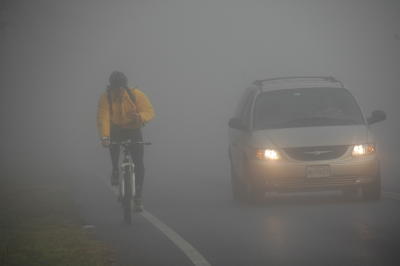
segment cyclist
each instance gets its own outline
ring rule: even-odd
[[[119,179],[119,169],[118,165],[120,150],[120,145],[110,144],[112,142],[117,142],[130,139],[133,143],[143,141],[141,127],[154,118],[154,110],[148,98],[143,92],[136,88],[128,88],[128,80],[123,72],[115,71],[110,74],[108,88],[101,96],[99,101],[97,115],[97,126],[103,147],[109,147],[112,165],[111,185],[118,185]],[[137,144],[130,147],[131,156],[135,166],[134,170],[136,191],[134,199],[134,211],[142,211],[142,195],[144,176],[144,164],[143,160],[144,152],[143,145]]]

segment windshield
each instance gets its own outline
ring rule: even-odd
[[[301,127],[324,126],[351,125],[365,124],[361,111],[354,98],[346,89],[340,88],[302,88],[300,89],[293,89],[264,92],[257,97],[255,104],[253,126],[254,130]]]

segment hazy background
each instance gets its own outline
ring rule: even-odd
[[[360,104],[368,114],[375,109],[384,109],[388,115],[388,120],[373,127],[380,143],[384,167],[384,185],[389,186],[397,184],[400,145],[399,97],[400,71],[400,2],[396,0],[350,0],[346,1],[328,0],[246,0],[152,0],[116,1],[2,0],[0,6],[0,41],[1,134],[2,138],[1,157],[2,164],[13,167],[27,161],[37,171],[58,168],[84,175],[94,173],[108,177],[110,170],[108,154],[98,143],[95,119],[98,98],[105,89],[111,70],[125,71],[131,86],[137,86],[147,93],[155,108],[157,118],[144,128],[146,139],[153,142],[153,146],[146,149],[146,166],[152,183],[164,184],[166,177],[174,181],[204,178],[206,182],[216,179],[227,180],[227,124],[239,95],[254,79],[290,75],[332,75],[343,81],[358,99]]]

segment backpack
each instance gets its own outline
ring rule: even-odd
[[[108,88],[107,93],[109,106],[110,112],[110,117],[111,117],[113,112],[112,107],[112,101],[111,90],[109,89]],[[125,88],[125,89],[129,96],[131,101],[135,104],[136,102],[136,98],[133,94],[131,90],[129,88]]]

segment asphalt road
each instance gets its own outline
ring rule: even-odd
[[[363,202],[360,198],[344,199],[337,193],[319,193],[280,195],[273,195],[264,202],[257,205],[237,205],[231,199],[228,176],[215,177],[204,176],[196,172],[190,176],[165,176],[158,178],[147,176],[144,202],[146,210],[167,225],[188,242],[212,265],[242,265],[246,266],[265,265],[400,265],[400,200],[385,198],[377,202]],[[76,196],[83,218],[87,224],[93,225],[97,237],[112,246],[117,252],[117,265],[194,265],[190,259],[159,230],[141,215],[135,215],[132,227],[122,223],[122,213],[115,196],[103,177],[95,174],[85,174],[77,179]]]

